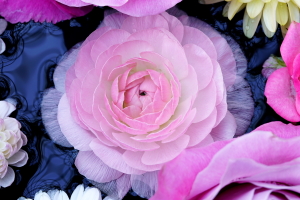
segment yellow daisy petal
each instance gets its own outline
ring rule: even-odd
[[[261,12],[263,8],[265,3],[260,0],[254,0],[250,2],[249,2],[246,7],[247,12],[250,18],[255,18],[260,12],[261,14]]]
[[[285,25],[287,23],[288,19],[288,14],[289,16],[287,4],[285,3],[278,2],[277,8],[276,11],[276,18],[277,22],[281,25]]]
[[[271,0],[270,2],[265,4],[265,6],[263,10],[263,16],[264,22],[267,28],[270,32],[274,32],[275,34],[277,24],[276,19],[276,9],[278,2],[277,0]]]
[[[243,31],[246,37],[251,38],[253,37],[254,33],[255,33],[259,22],[261,18],[262,13],[259,13],[255,18],[251,19],[247,13],[247,12],[244,13],[243,26]]]
[[[292,21],[294,21],[299,23],[300,19],[299,20],[300,16],[299,13],[299,9],[294,3],[290,1],[291,2],[286,3],[288,4],[289,13],[291,22]]]
[[[288,0],[278,0],[278,2],[286,3],[290,1]]]
[[[243,3],[248,3],[252,1],[253,0],[238,0]]]
[[[271,38],[275,33],[276,32],[273,32],[268,29],[264,20],[264,18],[261,19],[262,25],[262,27],[264,32],[267,37]],[[277,27],[277,22],[276,24],[276,29]]]
[[[271,1],[272,0],[262,0],[262,2],[267,3]]]
[[[239,8],[244,4],[238,1],[240,0],[232,0],[230,3],[228,11],[228,19],[231,20],[238,11],[239,9]]]

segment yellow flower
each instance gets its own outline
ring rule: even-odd
[[[223,15],[227,17],[231,20],[235,14],[245,8],[247,9],[244,14],[243,25],[244,34],[249,38],[252,38],[255,32],[259,22],[261,20],[262,25],[264,33],[268,37],[272,37],[276,31],[278,23],[282,26],[287,27],[293,21],[300,22],[300,13],[299,9],[300,7],[300,0],[225,0],[229,2],[224,6]],[[201,3],[206,3],[206,4],[218,2],[215,0],[201,0]]]

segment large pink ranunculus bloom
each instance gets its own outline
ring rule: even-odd
[[[158,14],[174,6],[179,2],[182,0],[56,0],[56,1],[66,5],[74,7],[78,7],[90,5],[101,6],[108,6],[112,7],[121,12],[132,16],[138,17]]]
[[[236,45],[234,50],[237,58],[237,64],[232,50],[225,39],[208,25],[198,20],[190,18],[185,15],[179,19],[167,13],[137,18],[118,13],[106,16],[99,28],[88,37],[79,48],[75,47],[71,53],[60,63],[55,72],[54,79],[56,89],[50,89],[44,97],[42,108],[44,123],[52,139],[63,146],[69,145],[79,150],[75,163],[80,173],[89,179],[99,183],[116,181],[117,186],[123,185],[122,192],[127,191],[131,185],[137,193],[143,196],[140,190],[148,188],[136,186],[141,182],[152,183],[151,190],[155,190],[157,171],[161,169],[164,164],[177,156],[185,149],[208,144],[214,141],[232,138],[236,132],[236,121],[232,114],[228,111],[228,107],[238,111],[241,117],[237,117],[238,127],[238,134],[245,132],[252,114],[253,103],[250,96],[244,98],[244,93],[234,93],[235,89],[243,92],[250,90],[239,72],[245,72],[245,60]],[[56,98],[61,99],[56,104]],[[227,105],[227,99],[232,104]],[[59,127],[55,127],[58,121]],[[233,115],[238,116],[237,112]]]
[[[55,0],[0,0],[0,15],[4,18],[11,23],[26,22],[30,22],[28,21],[33,20],[36,22],[49,22],[56,23],[60,21],[70,19],[74,17],[77,17],[85,15],[93,9],[93,6],[86,6],[78,8],[74,7],[70,7],[60,3]]]
[[[300,127],[291,124],[287,125],[280,122],[272,122],[262,126],[250,133],[241,137],[227,141],[219,141],[203,148],[186,149],[181,155],[165,165],[159,174],[158,192],[149,200],[173,199],[171,200],[193,200],[230,199],[253,200],[282,199],[299,199],[300,193],[300,150]]]
[[[280,49],[282,57],[287,67],[280,68],[275,71],[270,75],[266,84],[265,93],[266,98],[267,96],[267,102],[280,116],[289,121],[294,122],[300,122],[300,33],[299,35],[300,27],[300,23],[293,22],[290,26],[285,38],[282,44]]]

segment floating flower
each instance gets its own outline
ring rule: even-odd
[[[282,26],[288,27],[291,22],[300,22],[300,9],[300,1],[294,0],[279,0],[281,1],[275,0],[226,0],[228,2],[224,8],[223,13],[224,16],[228,17],[229,21],[233,18],[236,13],[242,10],[246,7],[244,15],[243,24],[243,29],[244,33],[248,38],[252,38],[257,28],[259,21],[261,21],[264,33],[268,37],[272,37],[276,31],[278,23]],[[205,0],[201,2],[203,2],[208,4],[223,1],[221,0]]]
[[[102,200],[101,193],[97,188],[93,188],[87,187],[85,190],[83,185],[78,185],[73,192],[70,198],[70,200]],[[69,198],[67,194],[63,191],[57,190],[51,190],[47,192],[48,193],[40,191],[35,194],[34,199],[35,200],[69,200]],[[32,199],[21,197],[17,199],[20,200],[32,200]]]
[[[28,156],[26,152],[20,149],[24,145],[27,143],[27,139],[25,135],[20,131],[21,126],[19,122],[15,119],[8,116],[15,110],[15,106],[5,101],[0,101],[0,187],[8,187],[13,183],[15,176],[13,169],[10,166],[20,167],[25,165],[28,159]]]
[[[289,121],[294,122],[300,122],[300,84],[299,80],[300,72],[300,47],[299,43],[300,39],[299,35],[300,27],[300,23],[292,23],[282,44],[280,49],[282,57],[287,67],[280,68],[273,72],[269,77],[267,81],[265,91],[265,95],[267,98],[267,103],[275,110],[277,114]]]
[[[89,36],[80,47],[76,46],[57,67],[54,77],[56,89],[50,89],[44,96],[42,107],[43,120],[52,140],[64,146],[72,146],[79,150],[75,163],[80,173],[95,182],[102,183],[114,181],[120,191],[115,195],[119,198],[123,197],[131,186],[141,196],[150,197],[155,189],[157,171],[161,169],[164,164],[179,155],[184,149],[205,145],[214,141],[232,138],[236,132],[236,120],[238,124],[237,134],[243,134],[247,128],[253,112],[253,104],[250,94],[249,87],[243,78],[246,66],[245,59],[234,41],[228,37],[234,48],[234,53],[224,38],[205,23],[185,15],[181,16],[181,20],[167,13],[151,16],[137,18],[118,13],[106,16],[99,28]],[[148,188],[139,185],[144,182],[152,192],[144,191]],[[232,110],[237,119],[227,110],[229,106]],[[105,193],[112,193],[111,189]],[[227,105],[227,100],[232,103]],[[237,64],[234,55],[237,59]]]
[[[74,7],[78,7],[90,5],[101,6],[109,6],[121,12],[129,15],[138,17],[142,16],[153,15],[158,14],[174,6],[179,2],[182,0],[153,0],[149,1],[145,0],[56,0],[56,1],[69,6]]]
[[[0,19],[0,35],[4,32],[7,26],[7,21],[3,19]],[[3,40],[0,38],[0,54],[1,54],[5,51],[6,47],[6,46]]]
[[[280,122],[271,122],[260,127],[254,131],[241,137],[227,141],[220,141],[203,148],[187,149],[179,156],[165,165],[163,169],[159,174],[159,185],[157,193],[149,200],[158,200],[165,199],[180,200],[197,199],[201,200],[222,199],[245,199],[249,200],[260,199],[299,199],[300,193],[300,181],[299,176],[300,162],[299,158],[300,154],[299,150],[300,146],[300,126],[287,125]]]
[[[4,17],[8,21],[11,23],[26,22],[30,22],[28,21],[33,20],[36,22],[49,22],[56,23],[60,21],[70,19],[76,17],[82,16],[86,14],[92,10],[93,6],[86,6],[78,8],[72,7],[67,6],[60,3],[55,0],[40,0],[36,1],[28,0],[0,0],[0,15]]]

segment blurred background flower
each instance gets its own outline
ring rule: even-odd
[[[7,26],[7,21],[3,19],[0,19],[0,35],[4,32]],[[6,46],[3,40],[0,38],[0,54],[1,54],[5,51],[6,47]]]
[[[15,178],[15,174],[13,170],[10,166],[21,167],[25,165],[28,159],[28,154],[23,150],[19,148],[27,144],[27,140],[26,136],[20,131],[21,126],[19,122],[15,119],[8,116],[15,110],[15,106],[8,102],[4,101],[0,101],[0,187],[6,187],[10,186],[13,182]]]

